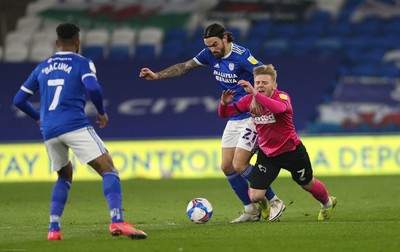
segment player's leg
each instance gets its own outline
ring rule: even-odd
[[[72,181],[72,173],[73,175],[72,165],[69,160],[68,147],[64,144],[57,138],[53,138],[45,142],[47,150],[51,163],[51,170],[57,172],[58,178],[53,188],[51,197],[50,210],[50,218],[49,231],[47,239],[50,240],[62,240],[61,231],[60,220],[63,213],[68,196],[69,191]]]
[[[140,230],[136,229],[130,224],[124,221],[122,210],[122,192],[121,185],[118,173],[114,165],[111,157],[107,151],[103,141],[98,136],[92,127],[88,127],[72,132],[63,135],[68,144],[80,162],[89,164],[102,178],[103,188],[103,192],[108,204],[111,218],[110,231],[113,235],[126,235],[133,239],[142,239],[147,237],[146,233]]]
[[[250,163],[251,158],[253,155],[254,151],[257,147],[257,141],[258,135],[256,130],[255,125],[250,119],[245,119],[247,120],[237,121],[241,123],[236,126],[241,130],[241,131],[236,150],[235,151],[233,162],[233,165],[236,171],[244,178],[248,181],[250,181],[250,177],[253,167]],[[281,215],[285,208],[284,202],[277,197],[271,187],[266,190],[265,196],[269,202],[264,204],[265,201],[263,200],[259,207],[262,212],[262,217],[265,219],[269,218],[269,220],[276,219]]]
[[[243,222],[250,221],[258,221],[260,213],[255,205],[251,201],[248,194],[248,183],[233,167],[233,160],[237,143],[238,137],[240,132],[236,126],[237,122],[235,121],[228,121],[223,134],[222,139],[222,159],[221,168],[225,175],[233,190],[237,196],[242,202],[245,208],[244,213],[237,218],[231,221],[231,223]]]
[[[328,192],[324,184],[320,181],[313,177],[313,172],[308,154],[303,144],[297,146],[296,150],[290,153],[291,156],[288,158],[293,165],[289,165],[288,168],[292,175],[292,179],[298,184],[305,190],[309,192],[315,199],[319,201],[321,205],[321,209],[319,213],[318,220],[327,220],[331,217],[333,209],[336,205],[337,201],[336,197],[329,196]]]
[[[276,178],[280,171],[280,166],[275,164],[272,158],[268,158],[262,150],[258,150],[257,161],[252,171],[250,182],[250,197],[253,202],[258,202],[259,206],[264,208],[268,205],[267,203],[268,201],[265,196],[266,193],[272,183]],[[272,204],[275,200],[271,200],[270,209],[269,215],[262,213],[262,217],[271,221],[277,220],[282,214],[285,209],[285,205],[281,200],[281,204]]]

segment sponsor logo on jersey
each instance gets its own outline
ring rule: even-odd
[[[258,62],[253,56],[249,56],[247,59],[248,61],[254,65],[258,63]]]
[[[67,58],[53,57],[54,58],[50,58],[47,60],[47,64],[48,62],[49,64],[54,61],[72,61],[72,58]]]
[[[285,94],[279,94],[279,97],[283,100],[287,100],[288,98],[289,97]]]
[[[231,71],[233,71],[235,67],[234,63],[229,63],[229,65],[228,66]]]
[[[218,63],[214,65],[214,68],[220,68],[219,64]]]
[[[222,72],[215,70],[214,69],[213,73],[217,81],[227,83],[237,83],[237,79],[239,77],[235,74]]]
[[[266,124],[275,123],[276,121],[276,120],[273,114],[271,113],[272,114],[265,115],[259,116],[261,117],[256,117],[252,118],[253,122],[256,124]]]

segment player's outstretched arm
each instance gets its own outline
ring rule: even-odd
[[[221,96],[221,104],[225,106],[229,104],[233,101],[234,97],[235,91],[228,89],[227,90],[223,90]]]
[[[254,95],[256,95],[256,93],[257,93],[253,87],[250,82],[242,80],[239,80],[238,83],[238,85],[242,86],[247,93]]]
[[[168,78],[172,78],[181,76],[193,69],[200,66],[200,65],[196,63],[192,58],[191,60],[173,65],[161,71],[155,73],[151,70],[148,68],[142,68],[139,74],[139,77],[141,77],[147,80],[158,80]]]

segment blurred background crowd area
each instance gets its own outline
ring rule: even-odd
[[[234,34],[235,43],[247,47],[255,57],[269,64],[271,59],[288,60],[299,58],[337,59],[332,78],[324,83],[301,83],[297,88],[302,89],[301,85],[323,85],[324,89],[309,89],[313,96],[318,96],[318,101],[305,121],[301,131],[308,134],[341,133],[365,133],[396,132],[400,130],[400,0],[253,0],[249,1],[231,0],[151,0],[144,1],[126,0],[0,0],[0,13],[0,61],[2,65],[32,62],[40,62],[56,52],[54,28],[61,22],[73,22],[81,26],[82,54],[96,62],[138,62],[142,61],[173,62],[190,59],[204,47],[202,36],[203,28],[214,22],[221,23]],[[294,83],[297,77],[291,76]]]

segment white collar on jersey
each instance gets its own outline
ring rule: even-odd
[[[60,51],[55,53],[55,54],[61,55],[74,54],[76,53],[69,51]]]
[[[221,58],[224,59],[228,58],[231,54],[233,49],[234,43],[231,42],[231,49],[227,55]]]

